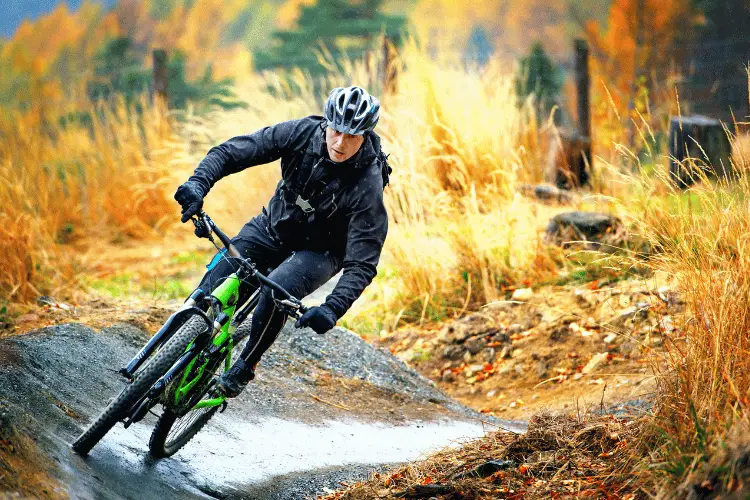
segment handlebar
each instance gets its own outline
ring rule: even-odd
[[[257,270],[256,265],[247,259],[243,258],[237,248],[232,244],[230,239],[203,210],[196,216],[190,218],[195,226],[195,234],[200,238],[206,238],[217,246],[211,234],[215,233],[230,255],[236,258],[242,267],[252,276],[259,280],[261,284],[267,286],[279,294],[282,298],[278,299],[272,295],[274,302],[292,316],[298,317],[307,312],[308,308],[302,304],[300,300],[293,296],[284,288]]]

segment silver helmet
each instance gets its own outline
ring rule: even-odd
[[[362,135],[367,131],[372,130],[378,122],[380,104],[377,98],[368,94],[363,88],[355,86],[345,88],[341,87],[333,89],[329,95],[325,107],[325,117],[330,127],[339,132],[355,135]]]

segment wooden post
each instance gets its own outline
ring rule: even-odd
[[[571,158],[572,168],[570,183],[577,187],[589,184],[592,165],[592,151],[590,99],[589,54],[589,48],[587,42],[582,39],[576,39],[574,43],[575,55],[575,72],[577,95],[578,132],[579,151],[577,153],[578,158]]]
[[[579,134],[584,137],[591,138],[590,98],[589,57],[589,51],[587,41],[578,38],[575,42],[575,66],[577,97],[578,125]]]
[[[161,49],[154,49],[152,54],[153,58],[153,82],[154,96],[160,98],[164,103],[168,102],[168,75],[167,54],[165,50]]]

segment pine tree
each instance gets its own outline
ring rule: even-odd
[[[320,50],[330,54],[334,62],[343,57],[357,59],[373,48],[373,44],[382,32],[398,45],[405,29],[405,17],[385,14],[380,11],[382,0],[363,0],[356,2],[345,0],[319,0],[316,4],[309,6],[302,6],[297,29],[273,32],[274,45],[269,51],[256,51],[254,56],[255,66],[258,70],[277,68],[289,69],[297,67],[315,74],[323,73],[325,69],[319,60]]]
[[[128,37],[119,37],[106,42],[97,55],[95,62],[95,79],[88,84],[88,93],[91,100],[109,99],[113,94],[123,95],[129,101],[142,92],[148,89],[151,82],[151,76],[149,71],[142,67],[138,57],[133,48],[132,40]]]
[[[534,42],[529,55],[521,59],[515,80],[517,96],[521,100],[525,99],[532,94],[534,94],[540,114],[546,114],[554,105],[562,85],[560,71],[546,53],[543,46],[540,42]]]
[[[120,37],[107,42],[97,56],[95,71],[96,78],[88,84],[88,93],[91,100],[107,100],[115,95],[124,96],[128,102],[133,102],[134,98],[152,88],[152,69],[143,67],[140,62],[142,58],[135,50],[131,39],[127,37]],[[231,78],[214,82],[211,65],[208,67],[202,77],[194,81],[187,81],[185,73],[187,58],[183,52],[175,51],[168,60],[168,99],[170,107],[181,109],[186,107],[189,102],[195,105],[199,111],[204,111],[213,106],[229,109],[246,106],[237,100],[232,88]]]

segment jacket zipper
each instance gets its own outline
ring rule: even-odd
[[[301,196],[307,192],[308,186],[312,183],[314,189],[314,183],[318,181],[322,177],[324,172],[324,168],[318,168],[324,160],[324,158],[320,158],[313,166],[311,170],[311,173],[300,193]],[[307,200],[311,199],[315,193],[310,192],[308,196],[302,198]]]

